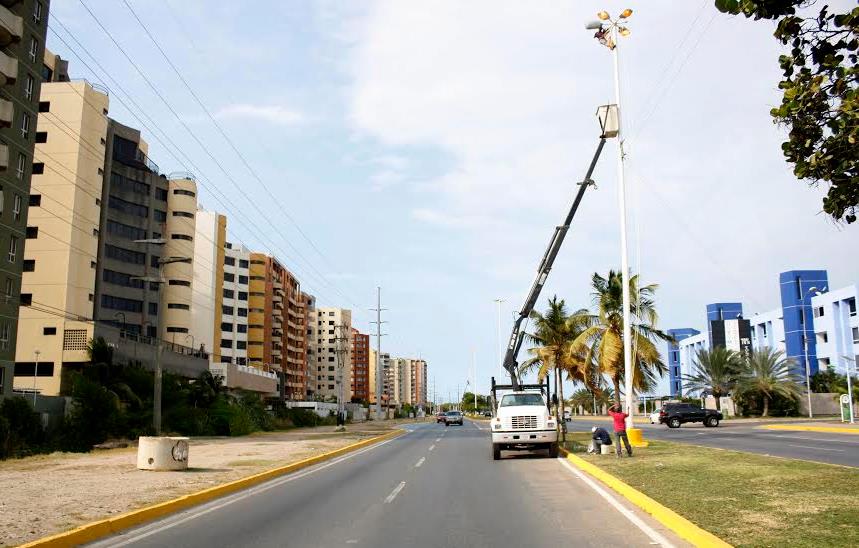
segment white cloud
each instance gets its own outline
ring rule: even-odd
[[[297,111],[278,105],[264,105],[242,104],[241,103],[224,106],[215,113],[215,117],[219,119],[233,119],[237,118],[246,119],[250,118],[264,121],[270,123],[280,125],[296,125],[302,123],[305,119],[304,115]]]

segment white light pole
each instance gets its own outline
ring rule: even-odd
[[[809,418],[813,418],[810,382],[810,367],[808,345],[807,326],[807,316],[805,308],[806,306],[805,301],[809,294],[813,293],[817,295],[823,293],[814,286],[806,291],[800,304],[802,319],[802,332],[804,348],[804,355],[805,373],[807,393],[807,398],[808,414]]]
[[[627,219],[624,174],[624,158],[620,93],[619,59],[618,48],[619,36],[627,36],[630,32],[628,28],[622,25],[632,14],[632,9],[626,9],[613,21],[606,11],[599,12],[598,17],[604,23],[590,24],[587,28],[597,28],[596,38],[612,51],[615,92],[615,103],[617,107],[617,131],[618,153],[617,165],[618,173],[618,205],[620,220],[620,233],[623,319],[623,348],[625,383],[625,401],[628,415],[627,424],[628,428],[632,428],[634,411],[632,402],[633,390],[633,382],[631,332],[631,298],[629,288],[630,275],[629,268],[627,238]]]
[[[496,343],[498,356],[499,372],[499,382],[503,379],[505,373],[503,361],[501,333],[501,327],[502,305],[504,299],[498,298],[494,300],[497,306],[497,339]]]
[[[37,382],[38,369],[40,354],[39,349],[34,351],[35,357],[35,367],[34,371],[33,392],[33,405],[35,410],[36,402],[36,398],[37,390],[36,386]]]
[[[843,358],[847,360],[847,385],[848,389],[849,409],[850,424],[855,424],[855,420],[853,408],[853,404],[852,381],[852,376],[850,364],[852,362],[855,369],[856,362],[855,358],[852,358],[845,355]]]

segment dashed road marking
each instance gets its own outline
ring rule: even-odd
[[[431,451],[433,451],[436,446],[434,445],[436,444],[434,444],[430,446],[428,450]]]
[[[424,463],[426,459],[425,457],[421,457],[417,463],[415,464],[415,468],[419,468]]]
[[[436,437],[435,442],[439,442],[441,441],[441,437],[438,438],[437,439]]]
[[[391,503],[402,490],[405,486],[407,482],[403,481],[386,497],[387,498],[383,501],[387,504]]]
[[[825,448],[817,446],[813,446],[793,444],[786,444],[791,447],[804,448],[819,450],[824,451],[839,452],[843,452],[846,450],[842,449]]]

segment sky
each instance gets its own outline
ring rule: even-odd
[[[597,106],[615,101],[611,54],[584,27],[601,7],[616,15],[628,6],[634,11],[619,47],[631,269],[646,283],[658,283],[659,328],[704,327],[706,303],[740,300],[747,315],[778,308],[778,273],[795,268],[827,268],[832,289],[859,281],[859,227],[835,224],[821,212],[822,189],[795,180],[780,151],[786,130],[773,124],[768,111],[780,102],[778,56],[784,48],[772,37],[773,23],[719,14],[711,0],[602,2],[400,1],[238,2],[198,0],[53,0],[47,47],[70,62],[70,73],[110,89],[110,117],[142,131],[152,158],[165,173],[190,171],[196,175],[203,207],[227,214],[230,240],[280,257],[322,305],[350,308],[358,330],[375,333],[376,287],[381,287],[384,352],[427,359],[431,391],[448,400],[471,379],[484,394],[499,364],[496,299],[502,299],[501,340],[506,339],[555,226],[563,220],[598,142]],[[557,294],[572,310],[591,306],[590,278],[620,266],[616,140],[608,142],[594,174],[597,187],[588,191],[538,304]],[[165,60],[132,11],[166,54]],[[853,2],[829,2],[833,11]]]

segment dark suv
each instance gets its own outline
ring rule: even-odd
[[[702,422],[707,427],[717,427],[723,416],[719,411],[708,409],[704,409],[697,405],[686,403],[668,403],[663,405],[659,415],[659,423],[666,424],[671,428],[679,428],[683,423],[698,422]]]

